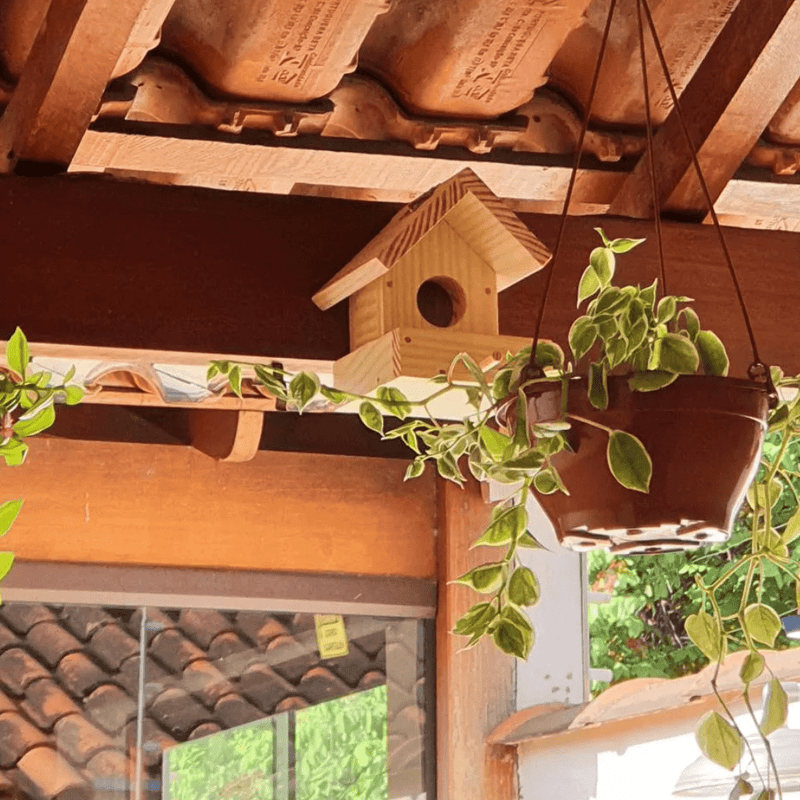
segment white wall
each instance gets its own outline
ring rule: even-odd
[[[569,745],[563,742],[547,746],[524,744],[519,747],[520,800],[654,800],[673,800],[672,791],[682,771],[700,755],[693,733],[694,722],[666,725],[659,728],[648,728],[645,724],[637,731],[616,737],[584,741]],[[800,702],[790,703],[789,727],[800,729]],[[736,718],[745,736],[755,730],[752,721],[746,715]],[[800,800],[800,792],[784,793],[784,800]]]

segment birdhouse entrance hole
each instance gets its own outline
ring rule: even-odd
[[[419,312],[426,321],[437,327],[446,328],[456,324],[463,316],[466,310],[466,295],[461,286],[451,278],[443,277],[436,277],[423,282],[418,289],[416,301]]]

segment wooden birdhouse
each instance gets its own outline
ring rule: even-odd
[[[527,338],[499,336],[498,293],[545,266],[551,256],[548,250],[498,197],[468,168],[401,210],[388,226],[314,296],[314,302],[324,310],[349,297],[350,354],[335,362],[334,379],[338,388],[363,393],[400,378],[428,378],[447,369],[456,354],[466,351],[479,363],[499,352],[518,350],[531,342]]]

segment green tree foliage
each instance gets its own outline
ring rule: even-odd
[[[751,551],[753,507],[747,502],[738,515],[731,540],[719,545],[678,553],[620,558],[606,551],[594,551],[589,556],[589,582],[593,590],[612,594],[609,603],[589,606],[592,667],[611,669],[614,683],[634,677],[676,677],[700,671],[709,661],[691,641],[684,628],[687,617],[700,611],[703,594],[697,583],[698,577],[706,585],[712,585],[740,558]],[[787,447],[780,465],[779,495],[772,509],[772,525],[776,532],[785,535],[798,509],[800,490],[800,438]],[[781,615],[791,613],[798,605],[797,586],[791,575],[769,561],[763,561],[763,580],[754,581],[747,602],[767,604]],[[742,569],[722,585],[718,594],[720,611],[723,616],[734,615],[740,606],[747,572]],[[780,445],[780,433],[769,434],[764,445],[764,462],[769,463],[778,456]],[[789,556],[796,564],[800,559],[800,537],[788,543]],[[746,645],[741,635],[728,640],[729,651],[744,649]],[[780,631],[775,642],[775,649],[785,649],[794,644]],[[611,684],[596,681],[591,688],[596,695]],[[759,478],[763,477],[767,466],[762,466]]]

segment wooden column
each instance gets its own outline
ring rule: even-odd
[[[501,722],[514,712],[514,659],[503,654],[486,640],[468,651],[459,652],[467,640],[450,634],[455,621],[475,602],[476,594],[467,588],[448,583],[486,559],[486,550],[469,550],[471,543],[479,536],[489,519],[491,507],[483,502],[478,483],[471,479],[463,490],[452,483],[441,480],[438,486],[439,521],[438,530],[438,605],[436,625],[437,690],[437,797],[441,800],[510,800],[517,798],[515,749],[507,746],[487,745],[487,736]]]

